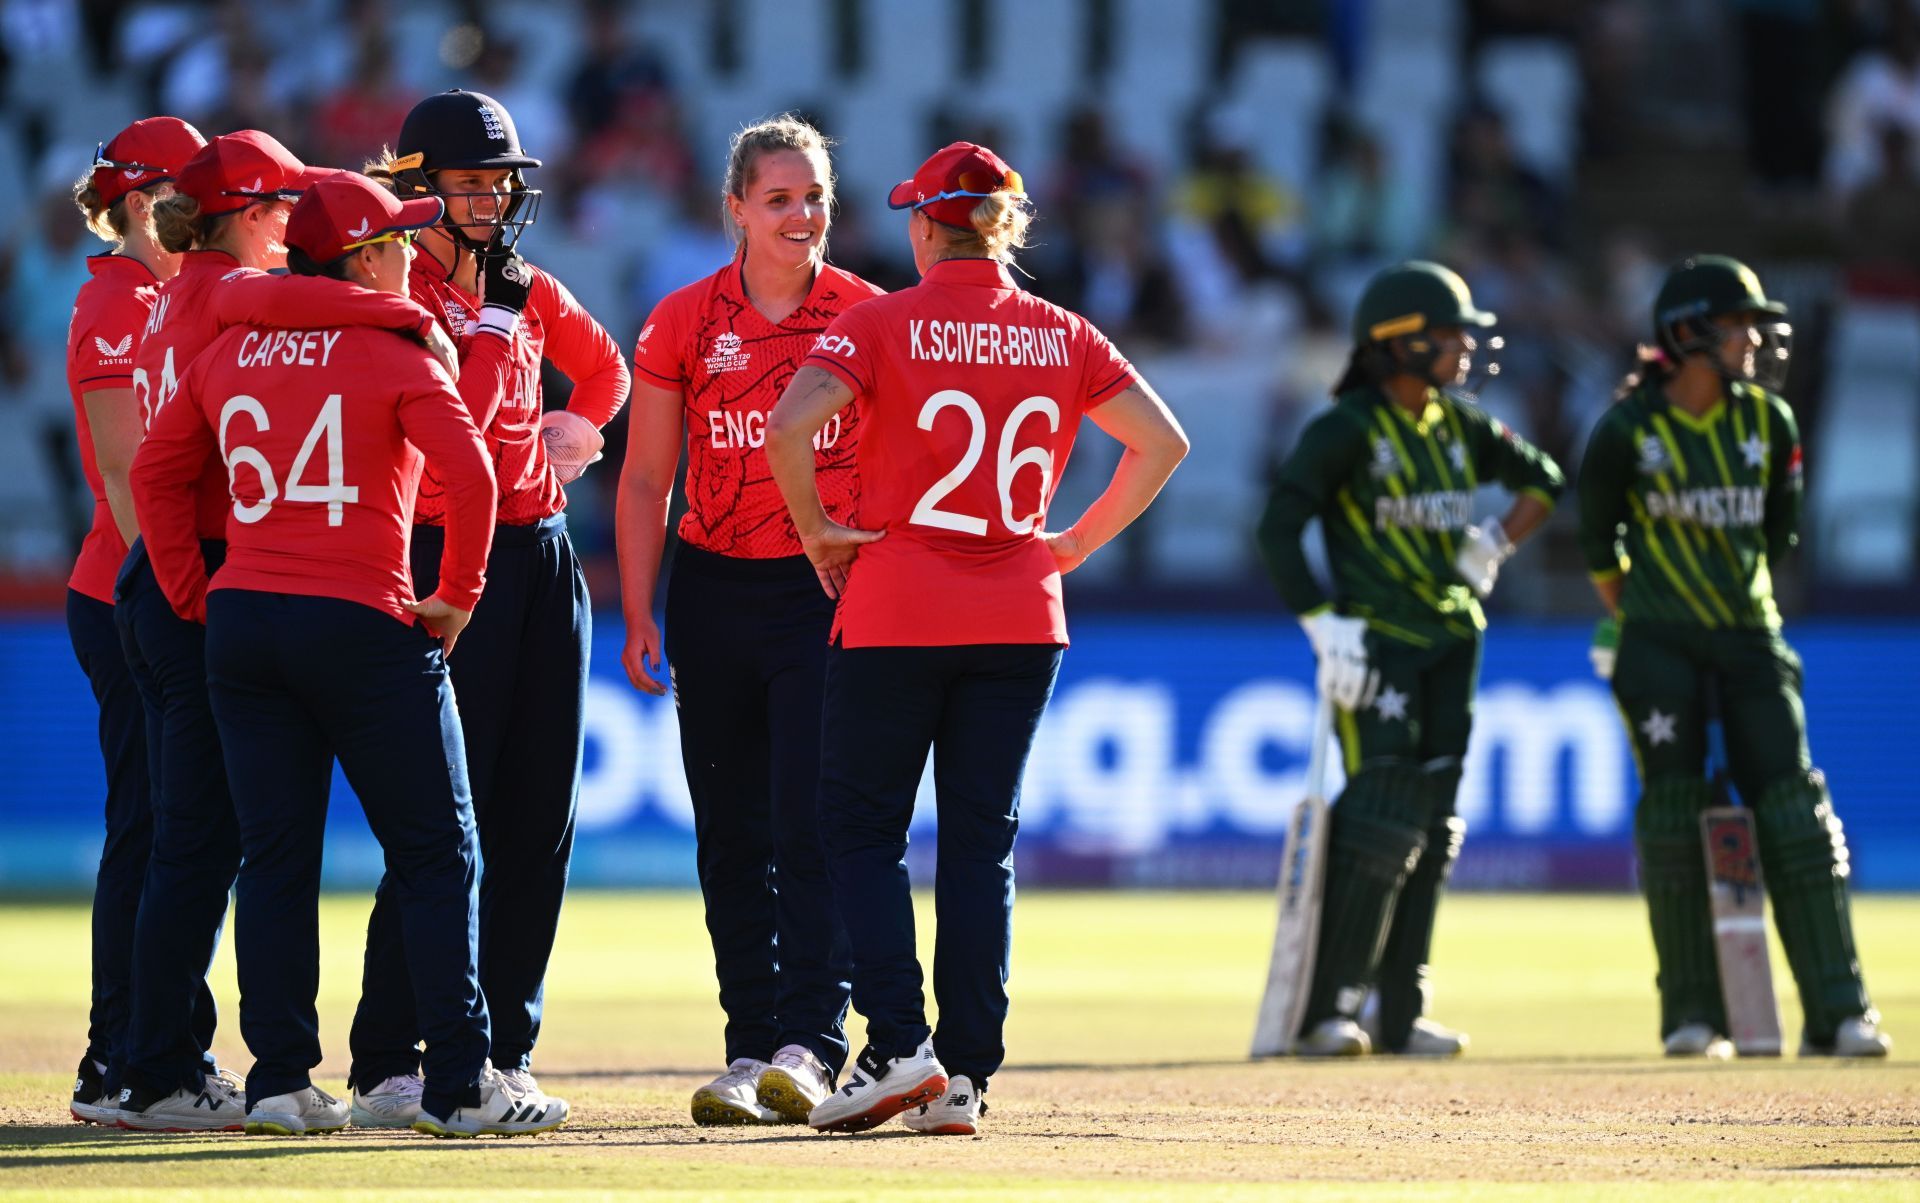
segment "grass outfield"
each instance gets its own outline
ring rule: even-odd
[[[438,1142],[408,1134],[294,1139],[160,1136],[92,1130],[67,1120],[63,1101],[86,1028],[88,914],[80,904],[0,904],[0,1197],[188,1198],[234,1188],[290,1200],[377,1188],[380,1198],[552,1197],[836,1200],[885,1195],[944,1199],[1267,1199],[1334,1199],[1747,1199],[1920,1197],[1920,1064],[1905,1055],[1920,1044],[1920,898],[1860,898],[1855,915],[1873,994],[1901,1045],[1886,1065],[1786,1060],[1706,1066],[1658,1058],[1650,944],[1638,899],[1463,894],[1446,903],[1438,938],[1438,1016],[1473,1033],[1473,1051],[1457,1063],[1244,1061],[1274,917],[1271,897],[1247,894],[1024,894],[1017,916],[1009,1065],[994,1081],[986,1134],[974,1139],[923,1139],[894,1124],[864,1136],[825,1138],[788,1128],[695,1130],[686,1118],[690,1091],[720,1069],[719,1021],[698,901],[693,895],[581,893],[570,899],[548,988],[548,1013],[537,1066],[546,1087],[572,1099],[575,1119],[556,1135],[508,1141]],[[336,895],[324,904],[321,1085],[340,1093],[367,898]],[[244,1070],[229,946],[214,975],[223,1010],[221,1060]],[[1797,1004],[1782,981],[1790,1043],[1797,1039]]]

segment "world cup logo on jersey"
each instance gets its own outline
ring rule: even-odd
[[[742,352],[742,340],[735,332],[728,331],[716,337],[711,345],[710,353],[704,361],[707,372],[711,375],[746,369],[752,353]]]

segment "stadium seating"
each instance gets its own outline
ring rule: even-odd
[[[1581,97],[1581,79],[1574,51],[1563,43],[1546,39],[1505,39],[1488,44],[1480,53],[1476,69],[1477,88],[1482,97],[1501,113],[1520,159],[1552,180],[1563,181],[1570,175],[1578,150],[1578,113]]]
[[[1920,357],[1920,309],[1911,306],[1853,300],[1841,304],[1835,316],[1830,370],[1817,440],[1802,434],[1819,449],[1810,467],[1812,529],[1823,575],[1850,584],[1888,585],[1911,579],[1915,568],[1916,510],[1920,508]]]

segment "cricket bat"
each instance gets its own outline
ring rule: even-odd
[[[1312,982],[1324,882],[1329,807],[1326,795],[1326,761],[1333,720],[1333,705],[1324,695],[1318,699],[1313,729],[1305,796],[1295,806],[1287,830],[1278,883],[1279,913],[1265,992],[1259,1009],[1251,1055],[1256,1058],[1290,1054],[1298,1036]]]
[[[1783,1037],[1768,948],[1766,909],[1756,828],[1751,810],[1734,805],[1728,777],[1724,732],[1717,681],[1709,681],[1707,698],[1707,733],[1709,774],[1715,805],[1703,812],[1701,818],[1715,946],[1730,1037],[1740,1056],[1780,1056]]]

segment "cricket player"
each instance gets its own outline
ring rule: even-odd
[[[488,1064],[488,1018],[477,969],[477,851],[463,749],[446,663],[482,589],[496,501],[491,464],[480,434],[445,370],[429,352],[377,327],[355,326],[296,332],[244,325],[225,332],[194,362],[136,458],[133,483],[152,559],[177,609],[207,622],[209,687],[226,757],[244,857],[236,888],[236,952],[242,995],[242,1030],[257,1060],[248,1077],[248,1133],[290,1135],[339,1130],[348,1122],[348,1104],[313,1086],[309,1073],[321,1056],[314,1005],[319,973],[318,900],[322,837],[333,761],[337,755],[396,876],[406,882],[400,909],[429,1070],[418,1128],[444,1136],[545,1130],[565,1120],[564,1101],[525,1098]],[[443,203],[430,197],[403,204],[367,177],[341,171],[307,189],[286,224],[293,269],[343,290],[358,287],[406,296],[412,232],[439,219]],[[446,564],[438,591],[416,602],[406,552],[423,458],[436,464],[447,506]],[[223,460],[231,483],[228,556],[209,581],[197,548],[193,483],[207,463]]]
[[[1302,623],[1318,659],[1318,688],[1334,702],[1348,782],[1331,813],[1324,898],[1314,975],[1296,1051],[1308,1055],[1362,1055],[1376,1046],[1358,1019],[1369,990],[1379,990],[1379,1051],[1432,1056],[1463,1052],[1468,1038],[1427,1018],[1427,965],[1439,897],[1464,840],[1465,824],[1455,813],[1456,795],[1469,738],[1485,621],[1480,602],[1495,584],[1499,567],[1549,515],[1564,482],[1554,461],[1457,393],[1494,315],[1475,309],[1464,280],[1441,264],[1414,261],[1384,270],[1367,285],[1353,315],[1353,354],[1330,407],[1310,421],[1274,484],[1258,529],[1260,550],[1286,604]],[[1310,573],[1301,542],[1304,527],[1320,518],[1335,586],[1331,599]],[[1504,517],[1474,521],[1475,492],[1495,482],[1516,496]]]
[[[109,1067],[118,1091],[113,1121],[127,1127],[165,1131],[237,1128],[243,1101],[236,1079],[216,1073],[208,1050],[214,1015],[205,983],[241,852],[219,738],[208,701],[204,626],[172,604],[184,582],[165,579],[136,539],[116,582],[114,616],[145,709],[155,785],[153,840],[135,928],[131,1008],[124,1062]],[[309,168],[267,133],[245,130],[215,138],[185,162],[175,180],[175,193],[154,206],[161,246],[182,256],[178,273],[159,287],[134,360],[133,398],[149,428],[171,402],[180,377],[221,330],[242,319],[292,329],[338,322],[364,322],[419,335],[429,316],[405,298],[266,275],[286,262],[284,234],[293,198],[327,172]],[[186,494],[196,499],[203,573],[215,569],[225,554],[229,479],[216,460]]]
[[[1668,1055],[1723,1057],[1732,1054],[1711,924],[1699,813],[1713,801],[1705,774],[1705,681],[1719,678],[1730,778],[1755,821],[1765,884],[1805,1013],[1801,1056],[1884,1057],[1891,1044],[1868,1000],[1849,917],[1846,844],[1821,773],[1813,768],[1806,737],[1800,659],[1783,637],[1769,571],[1796,543],[1802,496],[1801,448],[1793,412],[1777,394],[1789,363],[1791,331],[1783,304],[1767,297],[1754,271],[1731,258],[1702,254],[1671,269],[1654,302],[1654,341],[1589,440],[1580,476],[1580,531],[1585,557],[1607,614],[1596,636],[1595,667],[1612,682],[1643,779],[1634,830],[1658,963],[1662,1035]]]
[[[105,836],[93,895],[91,1004],[87,1050],[78,1069],[69,1111],[82,1122],[103,1122],[114,1108],[117,1093],[107,1089],[109,1066],[126,1037],[134,928],[152,837],[146,718],[113,620],[113,584],[130,544],[138,533],[126,475],[144,428],[133,393],[134,359],[160,284],[176,272],[180,258],[160,245],[153,221],[153,205],[170,193],[178,170],[205,142],[193,125],[163,115],[134,122],[100,147],[93,165],[75,186],[75,199],[90,229],[115,249],[88,259],[90,277],[76,296],[67,340],[67,376],[74,409],[82,470],[94,498],[94,516],[69,579],[66,611],[70,640],[99,706],[99,739],[106,779]],[[195,1037],[204,1049],[211,1041],[214,1010],[203,980],[195,1008]]]
[[[498,513],[488,565],[489,587],[450,669],[458,697],[481,849],[480,971],[493,1022],[493,1060],[522,1096],[539,1094],[530,1066],[544,1008],[543,986],[570,864],[584,739],[583,711],[592,619],[587,584],[567,531],[565,489],[599,455],[603,427],[627,400],[630,376],[619,347],[558,280],[525,262],[512,248],[537,211],[540,193],[525,186],[524,172],[541,164],[523,149],[509,111],[486,95],[452,89],[418,102],[403,121],[395,157],[370,174],[387,180],[402,199],[441,198],[445,215],[418,235],[410,295],[438,317],[461,350],[459,392],[486,439],[498,482]],[[409,982],[411,954],[395,904],[406,883],[389,874],[380,887],[369,923],[361,1000],[351,1032],[354,1123],[361,1126],[407,1127],[418,1117],[422,1086],[419,1040],[425,1033]],[[422,481],[410,549],[416,594],[435,590],[446,536],[443,487],[431,463]],[[566,408],[543,413],[541,366],[544,357],[575,384]]]
[[[776,406],[767,434],[767,458],[822,587],[840,602],[828,656],[819,813],[829,872],[853,951],[853,1003],[868,1020],[868,1041],[842,1087],[813,1109],[808,1123],[823,1131],[861,1131],[915,1107],[906,1123],[920,1133],[969,1134],[977,1131],[990,1078],[1003,1061],[1020,780],[1067,641],[1061,578],[1142,514],[1186,452],[1187,440],[1171,413],[1104,336],[1079,316],[1018,290],[1005,264],[1025,240],[1030,214],[1020,176],[989,149],[962,141],[941,149],[889,193],[891,207],[910,209],[909,232],[920,284],[846,309],[820,337]],[[940,1030],[927,1026],[904,850],[915,797],[930,748],[939,816],[934,973]],[[1109,486],[1075,524],[1049,534],[1045,515],[1084,415],[1126,445]],[[860,528],[832,519],[817,487],[815,440],[855,400],[862,406]]]
[[[652,610],[680,444],[687,445],[686,499],[667,597],[667,655],[694,818],[699,872],[725,1023],[726,1071],[694,1093],[691,1106],[695,1123],[801,1122],[832,1090],[848,1054],[849,954],[829,883],[816,820],[823,693],[833,602],[820,588],[768,467],[763,447],[768,415],[801,361],[838,313],[882,291],[824,262],[834,181],[825,139],[807,122],[785,116],[744,128],[734,137],[723,190],[737,252],[720,270],[665,297],[648,318],[636,343],[634,398],[617,512],[628,672],[636,687],[657,694],[662,641]],[[815,477],[832,518],[851,524],[860,496],[854,457],[859,413],[851,407],[831,420],[814,442]]]

